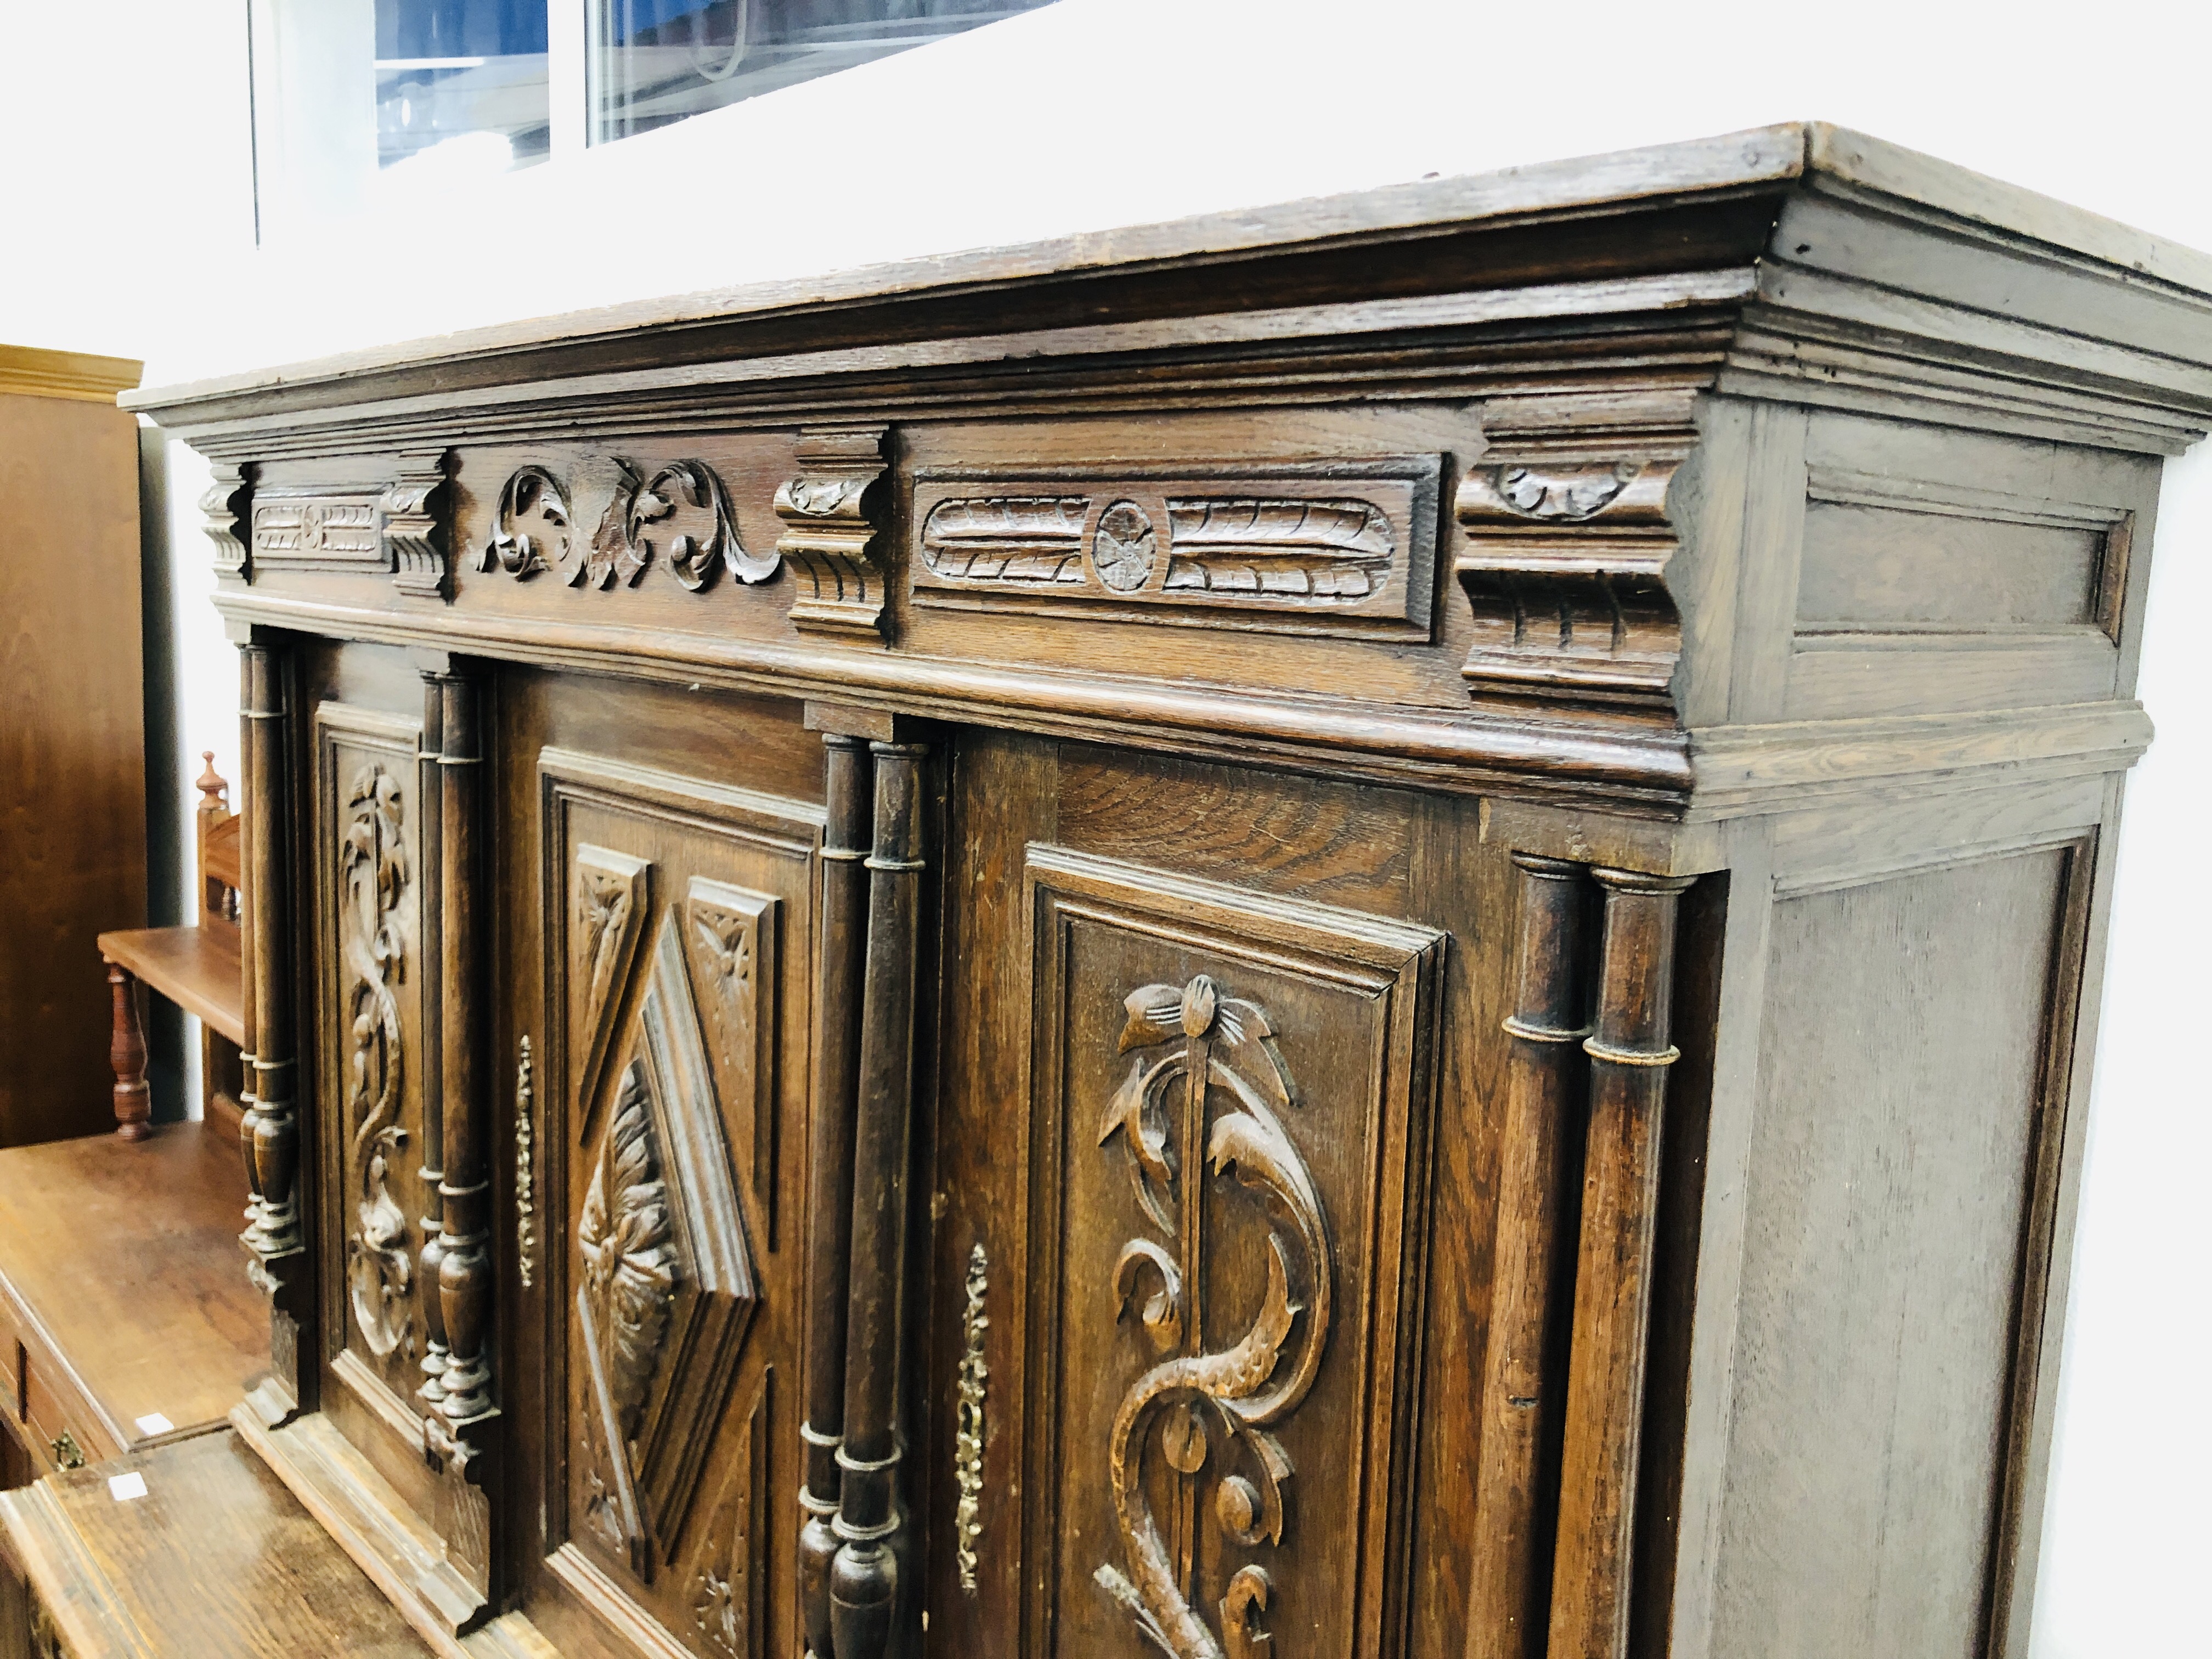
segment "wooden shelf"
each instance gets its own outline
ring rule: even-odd
[[[0,1528],[13,1576],[37,1593],[71,1656],[231,1656],[251,1659],[300,1654],[343,1654],[370,1659],[411,1659],[434,1652],[234,1431],[225,1430],[46,1480],[0,1498]],[[136,1474],[145,1482],[143,1497],[119,1498],[109,1480]]]
[[[267,1303],[248,1281],[238,1238],[248,1193],[235,1129],[219,1121],[171,1124],[135,1145],[106,1136],[0,1150],[0,1347],[15,1383],[5,1403],[10,1427],[36,1458],[51,1465],[51,1443],[66,1431],[89,1461],[109,1456],[136,1445],[219,1425],[270,1359]],[[143,1428],[139,1419],[159,1417],[172,1426]]]
[[[97,945],[104,959],[126,969],[141,981],[196,1016],[233,1043],[244,1043],[241,957],[238,938],[231,930],[204,925],[110,932],[98,936]]]

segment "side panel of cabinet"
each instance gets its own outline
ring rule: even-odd
[[[1502,855],[1481,845],[1474,810],[1419,797],[989,735],[963,733],[954,760],[946,869],[945,1072],[935,1148],[929,1390],[934,1419],[928,1514],[930,1638],[951,1649],[1033,1656],[1255,1654],[1460,1654],[1479,1547],[1463,1471],[1472,1468],[1490,1273],[1497,1021],[1503,1012]]]
[[[670,694],[604,681],[516,672],[503,686],[502,870],[512,910],[505,930],[506,1069],[514,1084],[503,1174],[520,1228],[507,1267],[520,1317],[514,1341],[525,1553],[535,1557],[532,1614],[566,1652],[754,1659],[782,1650],[791,1627],[803,1192],[821,811],[812,799],[775,792],[804,779],[818,793],[819,741],[799,730],[795,707]]]

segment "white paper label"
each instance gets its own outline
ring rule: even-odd
[[[174,1425],[165,1415],[156,1413],[139,1417],[134,1420],[136,1426],[142,1434],[150,1436],[167,1433],[173,1431]]]
[[[112,1500],[119,1502],[131,1500],[145,1497],[149,1490],[143,1473],[132,1472],[109,1478],[108,1483]]]

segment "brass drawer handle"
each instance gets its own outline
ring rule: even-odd
[[[83,1468],[87,1461],[85,1455],[70,1431],[64,1431],[51,1442],[51,1452],[57,1468],[61,1470],[73,1470]]]

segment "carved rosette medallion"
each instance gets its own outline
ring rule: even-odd
[[[350,1141],[349,1175],[356,1219],[347,1240],[348,1273],[354,1318],[371,1352],[383,1358],[412,1340],[407,1307],[414,1286],[406,1216],[388,1189],[389,1170],[408,1139],[398,1122],[403,1066],[401,1021],[394,988],[404,975],[404,944],[398,912],[408,877],[399,784],[380,764],[370,763],[357,772],[349,787],[339,863],[344,896],[339,943],[348,984],[342,1004],[348,1024],[344,1061]]]
[[[480,570],[501,569],[520,580],[553,569],[570,586],[603,589],[637,584],[657,561],[688,591],[702,591],[722,570],[747,585],[765,581],[780,568],[778,556],[753,556],[743,545],[721,478],[705,462],[692,459],[672,461],[647,474],[620,456],[587,458],[577,469],[576,495],[585,501],[604,500],[589,538],[580,537],[568,491],[548,468],[532,463],[518,469],[505,482],[494,513],[491,532],[477,560]]]
[[[1291,1459],[1271,1429],[1295,1412],[1312,1387],[1329,1339],[1334,1261],[1317,1188],[1278,1115],[1294,1105],[1297,1093],[1264,1011],[1200,975],[1184,986],[1148,985],[1127,994],[1119,1053],[1135,1056],[1099,1127],[1101,1146],[1120,1140],[1136,1203],[1160,1238],[1137,1235],[1122,1247],[1111,1285],[1124,1315],[1133,1310],[1158,1358],[1123,1395],[1111,1431],[1108,1465],[1124,1560],[1097,1568],[1097,1581],[1127,1609],[1146,1638],[1174,1659],[1259,1659],[1272,1640],[1259,1621],[1273,1585],[1264,1567],[1249,1562],[1231,1573],[1218,1604],[1219,1635],[1192,1603],[1201,1509],[1231,1546],[1251,1551],[1282,1543]],[[1206,1209],[1235,1196],[1225,1179],[1231,1175],[1267,1220],[1266,1285],[1257,1316],[1235,1343],[1209,1348],[1202,1295],[1193,1294],[1209,1268]],[[1154,1454],[1167,1466],[1174,1509],[1164,1531],[1144,1468]]]
[[[1092,562],[1103,584],[1119,593],[1142,588],[1149,580],[1158,555],[1152,521],[1136,503],[1120,500],[1103,511],[1092,540]]]

